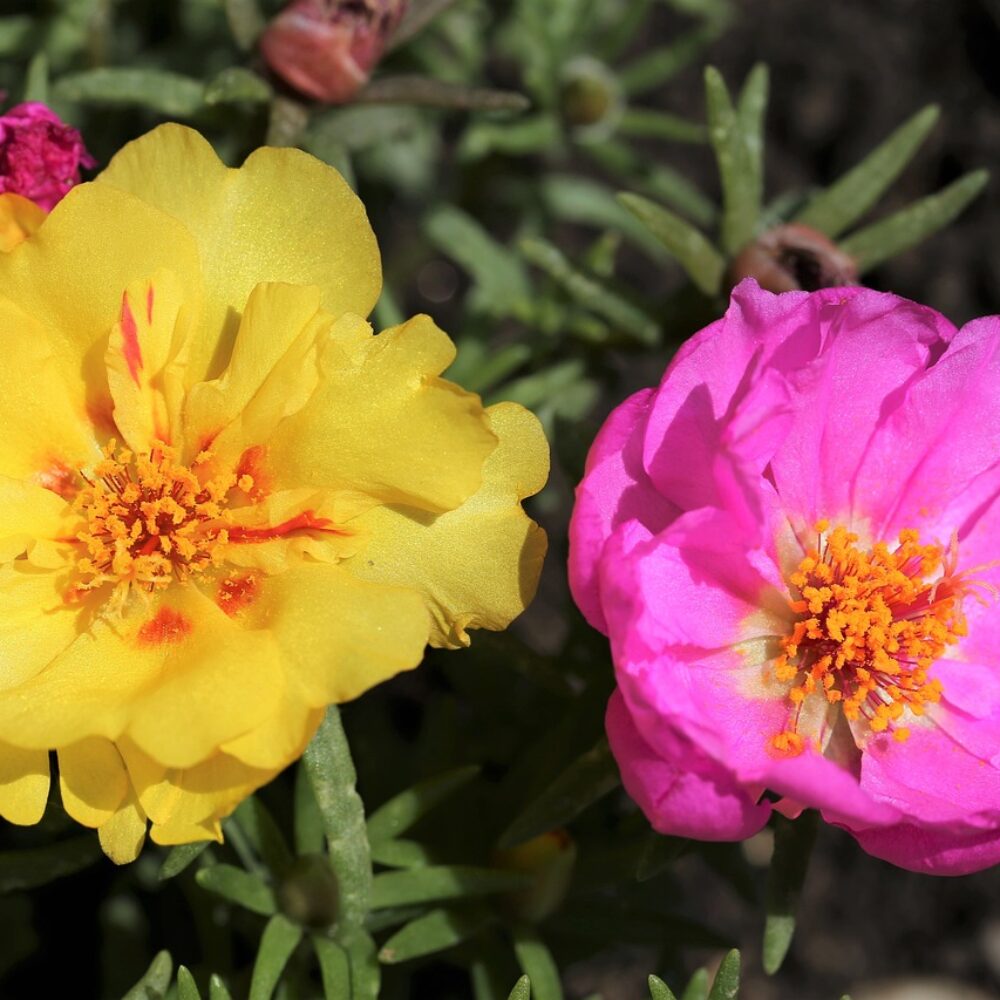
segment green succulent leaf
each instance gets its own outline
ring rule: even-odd
[[[701,968],[696,971],[689,980],[681,997],[681,1000],[707,1000],[709,992],[709,975],[707,969]]]
[[[769,70],[765,64],[757,64],[752,69],[741,92],[736,109],[740,136],[744,147],[747,166],[749,172],[748,185],[751,189],[753,220],[752,229],[756,229],[760,217],[764,191],[764,121],[768,104],[769,88]]]
[[[434,210],[425,220],[425,229],[430,240],[440,251],[456,262],[471,275],[475,286],[468,299],[470,310],[508,316],[512,307],[531,296],[530,283],[524,268],[518,257],[497,241],[473,218],[454,206],[442,205]]]
[[[379,960],[385,964],[397,964],[419,957],[443,951],[471,938],[498,918],[489,910],[484,908],[475,908],[466,911],[439,909],[432,910],[411,921],[389,938],[379,951]]]
[[[616,293],[602,281],[588,276],[576,269],[556,246],[540,238],[529,238],[521,241],[521,250],[526,259],[543,270],[567,292],[575,301],[608,321],[616,331],[626,335],[644,345],[653,346],[659,341],[659,326],[648,314]]]
[[[143,977],[123,996],[122,1000],[163,1000],[169,990],[173,973],[173,961],[168,951],[160,951],[154,958]]]
[[[523,974],[517,981],[507,1000],[531,1000],[531,982],[529,976]]]
[[[344,998],[348,1000],[351,996],[351,979],[349,958],[345,951],[335,942],[316,933],[311,939],[319,964],[324,993],[326,998]]]
[[[648,158],[639,156],[628,143],[609,141],[587,147],[586,152],[597,163],[636,190],[669,205],[673,211],[702,226],[712,225],[717,220],[718,210],[714,203],[701,192],[698,187],[681,174],[665,164],[650,162]]]
[[[177,1000],[201,1000],[201,995],[195,980],[190,971],[185,966],[181,965],[178,969],[177,974]]]
[[[238,47],[244,51],[248,51],[253,48],[259,36],[264,30],[266,22],[258,0],[223,0],[225,12],[231,33]]]
[[[368,837],[371,843],[393,839],[405,832],[429,811],[475,778],[481,769],[474,765],[457,768],[417,784],[386,802],[369,817],[367,824]]]
[[[425,846],[416,841],[405,839],[376,841],[371,847],[371,854],[373,862],[392,868],[410,868],[423,867],[432,863],[432,855]]]
[[[517,92],[489,88],[473,87],[457,83],[451,83],[428,76],[409,75],[379,77],[356,94],[353,99],[357,104],[394,104],[435,107],[453,110],[480,111],[525,111],[532,104],[527,97]]]
[[[509,848],[571,821],[588,807],[618,787],[620,783],[618,768],[606,739],[602,738],[595,746],[578,758],[517,816],[499,838],[499,847]]]
[[[29,15],[15,15],[0,18],[0,56],[9,56],[25,51],[31,47],[32,40],[37,30],[37,24],[34,18]]]
[[[210,977],[209,988],[209,1000],[232,1000],[230,992],[220,976],[214,974]]]
[[[347,954],[351,972],[352,1000],[376,1000],[379,991],[380,975],[375,945],[365,926],[372,901],[373,882],[370,849],[367,834],[363,803],[356,789],[357,775],[337,707],[330,705],[316,734],[305,751],[304,760],[329,847],[330,862],[338,880],[340,896],[340,916],[336,931],[336,941]]]
[[[211,845],[212,841],[203,841],[194,843],[179,845],[171,848],[162,862],[158,874],[159,881],[165,881],[175,877],[185,870]]]
[[[376,909],[513,891],[525,888],[532,880],[524,875],[487,868],[456,865],[452,866],[433,866],[380,873],[374,876],[372,887],[372,908]]]
[[[791,943],[795,927],[795,913],[805,880],[818,826],[818,814],[812,810],[804,812],[795,822],[776,815],[774,851],[769,872],[766,907],[767,913],[763,943],[763,967],[771,976],[780,969]]]
[[[589,179],[563,174],[551,174],[541,179],[541,194],[549,209],[557,218],[571,222],[620,232],[648,252],[655,259],[661,259],[664,255],[663,246],[618,200],[614,193],[604,185]]]
[[[704,143],[708,136],[704,125],[675,115],[648,109],[633,108],[624,112],[618,124],[618,131],[631,137],[658,139],[684,143]]]
[[[663,980],[654,975],[648,976],[648,985],[650,996],[650,1000],[676,1000],[676,997]]]
[[[251,796],[239,805],[233,815],[254,850],[271,871],[280,873],[292,863],[292,854],[286,841],[274,818],[257,796]]]
[[[458,151],[461,158],[467,160],[478,160],[492,153],[520,156],[541,152],[561,143],[561,133],[559,123],[553,115],[545,113],[529,115],[509,123],[486,121],[476,122],[468,128],[459,144]]]
[[[30,61],[27,72],[23,98],[25,102],[36,102],[47,103],[49,87],[49,63],[45,52],[38,52]]]
[[[276,903],[273,891],[260,877],[228,864],[219,864],[200,869],[196,874],[195,879],[199,886],[229,901],[261,915],[270,915],[276,912]]]
[[[206,105],[215,105],[239,102],[262,104],[269,102],[273,95],[273,90],[269,83],[257,74],[241,67],[228,67],[212,79],[205,87],[203,98]]]
[[[623,192],[618,198],[650,231],[677,260],[685,270],[695,285],[706,295],[713,296],[719,293],[726,264],[722,255],[702,233],[689,223],[665,208],[639,195]]]
[[[368,912],[372,885],[370,853],[364,817],[364,807],[356,788],[356,773],[337,707],[333,706],[328,709],[317,733],[305,751],[304,759],[327,838],[331,863],[339,880],[341,905],[341,923],[349,927],[362,927]]]
[[[300,763],[296,769],[295,777],[293,810],[295,851],[297,855],[310,855],[322,853],[325,846],[325,839],[323,829],[323,820],[316,802],[308,772],[304,763]]]
[[[459,341],[458,355],[447,376],[473,392],[484,393],[503,381],[532,359],[533,352],[529,344],[515,343],[499,348],[470,337]]]
[[[619,75],[620,84],[628,94],[637,95],[661,86],[699,58],[708,46],[720,33],[720,24],[709,23],[697,27],[666,46],[655,48],[638,56],[622,69]]]
[[[270,1000],[285,968],[289,959],[301,940],[303,931],[281,914],[277,914],[270,919],[263,932],[253,970],[248,1000]]]
[[[386,52],[391,51],[406,43],[412,38],[422,31],[452,6],[457,0],[424,0],[423,4],[409,4],[403,17],[387,43]]]
[[[0,852],[0,894],[42,886],[62,877],[76,873],[97,861],[102,855],[98,839],[91,833],[44,847]]]
[[[90,70],[61,77],[53,86],[52,93],[57,99],[86,104],[143,106],[167,116],[190,118],[203,108],[205,87],[199,80],[160,69],[137,69],[121,67],[109,67]]]
[[[909,249],[952,222],[983,189],[990,178],[987,170],[981,169],[966,174],[945,188],[914,203],[886,218],[870,225],[841,242],[841,249],[855,259],[860,274]]]
[[[559,971],[551,952],[534,927],[523,923],[512,927],[512,938],[517,961],[525,975],[530,981],[532,1000],[563,1000],[563,993]]]
[[[519,403],[539,414],[550,412],[562,415],[576,413],[579,417],[587,410],[597,392],[596,385],[585,377],[586,365],[579,359],[571,359],[553,365],[504,385],[501,395],[504,400]],[[583,403],[579,408],[575,408],[574,403]],[[582,401],[577,398],[582,393]]]
[[[753,153],[761,141],[754,137],[761,95],[766,99],[766,76],[762,73],[752,74],[738,110],[734,106],[728,89],[720,73],[713,66],[705,70],[705,84],[709,134],[718,165],[723,194],[723,212],[721,228],[722,247],[729,254],[735,253],[753,238],[760,214],[761,200],[761,169]]]
[[[717,973],[708,996],[708,1000],[736,1000],[739,994],[740,982],[740,970],[741,962],[739,950],[733,949],[724,958]]]
[[[930,105],[911,117],[865,158],[833,184],[813,197],[798,215],[796,221],[814,228],[834,238],[847,230],[870,210],[908,164],[936,124],[940,116],[940,109],[935,105]]]

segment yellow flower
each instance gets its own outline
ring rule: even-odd
[[[169,124],[125,147],[96,181],[76,187],[29,237],[0,256],[0,607],[0,815],[25,825],[41,818],[49,785],[48,751],[57,750],[63,804],[74,819],[98,830],[106,853],[121,863],[138,854],[149,819],[153,840],[168,844],[220,837],[219,820],[302,752],[327,704],[350,699],[421,660],[425,644],[460,648],[470,627],[504,628],[532,598],[545,548],[544,533],[521,511],[520,500],[542,488],[547,472],[547,447],[536,419],[512,403],[483,408],[478,397],[439,377],[455,357],[451,341],[424,315],[374,336],[365,318],[380,292],[380,262],[363,207],[336,172],[298,150],[258,149],[238,171],[224,167],[198,133]]]
[[[0,194],[0,252],[8,252],[38,229],[46,216],[45,210],[28,199],[13,193]]]

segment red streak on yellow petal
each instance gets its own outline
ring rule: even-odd
[[[260,543],[289,535],[300,531],[317,530],[345,536],[347,532],[332,527],[333,522],[325,518],[317,517],[313,511],[306,510],[276,525],[257,528],[236,526],[229,529],[228,539],[229,543]]]
[[[138,639],[140,643],[145,645],[174,644],[182,642],[192,631],[192,624],[186,617],[176,610],[164,606],[157,613],[155,617],[143,624],[138,633]]]
[[[141,350],[138,340],[137,326],[128,301],[127,294],[123,294],[121,314],[121,324],[123,340],[123,353],[133,381],[138,385],[139,381],[138,374],[143,366],[143,362]]]
[[[152,326],[155,295],[155,290],[153,285],[150,285],[147,291],[146,302],[146,306],[147,322]]]

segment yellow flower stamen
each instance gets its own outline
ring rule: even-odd
[[[941,682],[928,676],[931,665],[968,632],[961,602],[970,585],[955,573],[955,547],[946,551],[937,545],[921,545],[916,530],[902,530],[894,550],[881,541],[867,550],[857,547],[858,536],[839,526],[828,532],[829,524],[824,520],[815,525],[819,539],[817,548],[808,551],[788,580],[798,597],[790,603],[798,618],[780,643],[781,653],[774,665],[775,678],[790,685],[789,697],[792,707],[788,728],[770,739],[772,749],[791,756],[801,752],[805,744],[797,729],[803,703],[814,697],[839,704],[850,723],[864,722],[871,733],[890,732],[899,743],[909,738],[909,728],[896,724],[908,713],[919,716],[942,696]]]
[[[75,497],[73,507],[85,523],[75,537],[85,552],[75,561],[75,578],[68,596],[72,598],[111,583],[122,600],[133,584],[149,592],[165,588],[176,579],[182,580],[220,562],[222,548],[228,540],[229,516],[225,506],[228,494],[236,484],[236,475],[225,475],[203,482],[196,470],[178,463],[173,449],[158,442],[148,455],[136,456],[110,441],[104,450],[104,457],[88,475],[81,473],[86,484]]]

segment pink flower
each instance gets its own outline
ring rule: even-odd
[[[857,288],[769,294],[748,279],[736,288],[727,315],[698,334],[677,354],[658,388],[641,391],[612,413],[592,448],[571,524],[570,578],[575,598],[590,622],[610,637],[618,686],[607,712],[608,735],[627,789],[659,831],[712,840],[742,839],[764,826],[773,807],[790,816],[808,807],[852,833],[867,852],[913,870],[949,875],[975,871],[1000,861],[1000,615],[993,603],[1000,569],[1000,318],[978,319],[958,331],[935,311],[894,296]]]
[[[92,168],[97,164],[87,151],[79,132],[65,123],[43,103],[31,102],[19,104],[0,116],[0,193],[10,192],[26,197],[48,211],[74,186],[80,182],[80,167]]]
[[[405,11],[407,0],[294,0],[272,21],[261,38],[261,51],[268,64],[275,73],[303,94],[327,103],[347,102],[368,80],[371,72],[381,57],[389,38]]]

